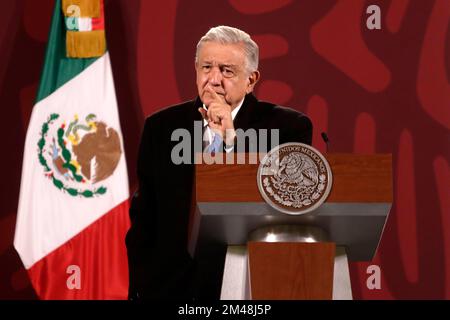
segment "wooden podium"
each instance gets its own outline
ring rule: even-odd
[[[370,261],[375,254],[392,202],[392,175],[391,154],[364,155],[346,154],[325,154],[333,173],[333,185],[327,201],[314,211],[300,216],[287,215],[277,211],[267,204],[260,195],[257,184],[257,173],[259,162],[248,165],[249,155],[245,164],[196,164],[190,231],[189,247],[192,255],[200,255],[211,243],[228,246],[223,276],[222,299],[341,299],[336,293],[343,284],[351,295],[347,261]],[[291,236],[276,232],[290,229],[296,230]],[[341,256],[338,269],[338,251]]]

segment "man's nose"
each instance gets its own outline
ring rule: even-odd
[[[211,72],[209,74],[209,78],[208,80],[210,84],[216,86],[221,85],[222,78],[222,74],[219,68],[215,67],[216,68],[212,68]]]

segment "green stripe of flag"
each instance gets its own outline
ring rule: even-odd
[[[66,33],[65,20],[61,8],[61,0],[56,0],[55,7],[51,23],[43,70],[41,76],[36,102],[38,102],[44,99],[70,80],[79,74],[95,61],[99,58],[80,59],[68,58],[66,56]]]

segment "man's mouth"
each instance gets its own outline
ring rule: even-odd
[[[217,94],[221,96],[225,97],[225,93],[215,91],[216,93]],[[203,93],[207,93],[210,94],[210,93],[206,91]]]

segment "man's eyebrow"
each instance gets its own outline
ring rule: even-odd
[[[219,64],[219,67],[224,68],[231,68],[235,69],[239,67],[238,66],[234,64],[229,64],[223,63],[225,64]],[[211,65],[215,64],[211,61],[206,60],[202,62],[201,61],[201,65]]]
[[[237,66],[238,65],[230,64],[220,64],[220,68],[221,67],[236,68]]]

